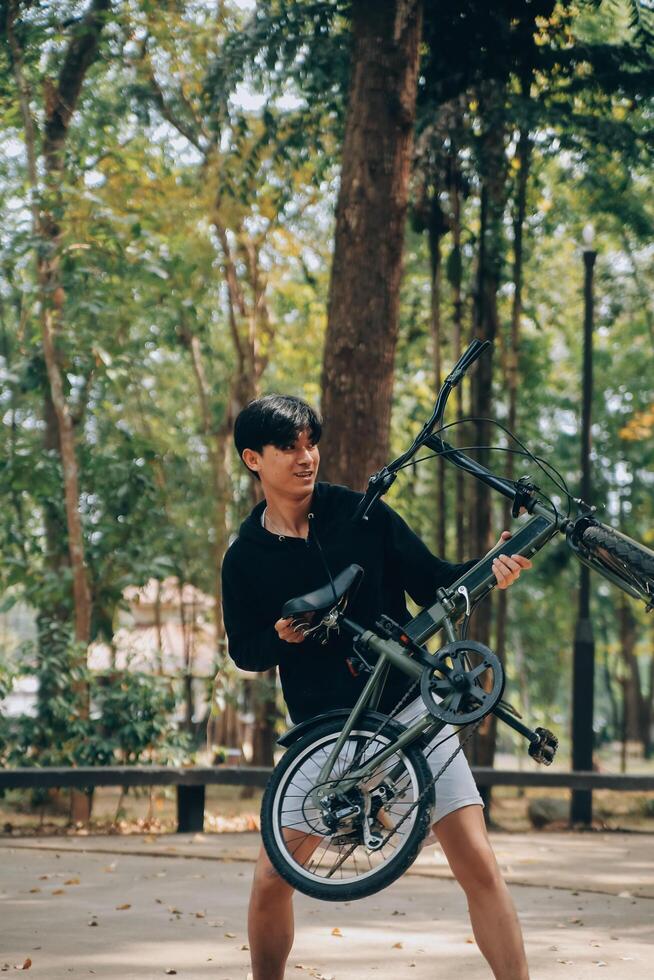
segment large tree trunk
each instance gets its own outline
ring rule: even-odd
[[[322,382],[322,409],[327,424],[322,445],[322,470],[326,479],[362,489],[371,473],[387,461],[395,349],[398,329],[399,293],[414,121],[422,16],[422,0],[390,0],[382,5],[373,0],[355,0],[352,6],[354,45],[340,189],[336,213],[335,246],[331,277]]]

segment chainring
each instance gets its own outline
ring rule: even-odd
[[[492,711],[502,697],[505,679],[502,665],[496,654],[483,644],[470,640],[461,640],[446,644],[433,657],[433,664],[424,668],[420,682],[421,695],[425,705],[434,718],[453,725],[466,725],[480,720]]]

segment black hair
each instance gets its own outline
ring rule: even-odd
[[[304,430],[308,430],[311,439],[314,444],[318,443],[322,432],[322,419],[319,413],[303,400],[295,396],[271,394],[251,401],[237,416],[234,426],[234,441],[240,459],[246,447],[261,454],[265,445],[273,445],[281,449],[293,444]],[[255,478],[259,479],[258,473],[245,466]]]

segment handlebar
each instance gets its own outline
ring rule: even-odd
[[[381,496],[385,494],[396,479],[397,471],[410,460],[420,447],[427,443],[436,425],[441,422],[450,393],[461,381],[472,364],[491,346],[491,341],[482,341],[475,338],[459,359],[445,380],[438,394],[433,412],[408,450],[369,478],[368,486],[364,495],[358,506],[353,518],[355,522],[362,520],[367,521],[369,513]]]

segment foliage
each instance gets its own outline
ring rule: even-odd
[[[41,625],[50,632],[49,642],[40,644],[47,655],[36,658],[33,650],[22,649],[23,666],[13,677],[34,676],[38,682],[40,709],[36,717],[26,714],[0,720],[0,761],[3,766],[52,766],[133,765],[141,763],[180,764],[190,751],[189,735],[178,730],[172,718],[178,705],[178,696],[168,680],[128,669],[103,673],[92,671],[80,666],[79,650],[67,634],[56,624]],[[90,693],[91,712],[85,715],[86,689]]]
[[[113,4],[102,39],[102,52],[81,94],[67,144],[60,245],[64,320],[57,344],[75,428],[86,561],[91,579],[94,637],[110,638],[124,588],[172,574],[210,593],[215,589],[217,524],[211,453],[234,408],[240,336],[256,361],[259,391],[289,391],[319,402],[334,205],[350,67],[349,4],[338,0],[260,0],[255,5],[135,2]],[[499,421],[509,417],[504,377],[514,293],[513,250],[520,132],[528,133],[532,148],[527,187],[517,435],[556,466],[578,491],[582,293],[581,229],[594,222],[597,252],[593,455],[595,499],[605,519],[653,547],[652,462],[654,313],[651,250],[652,15],[650,5],[634,0],[469,3],[426,5],[412,223],[407,237],[392,425],[393,450],[403,450],[429,413],[436,385],[430,323],[430,257],[427,239],[428,207],[438,205],[443,220],[440,305],[444,370],[454,362],[455,283],[460,276],[464,340],[471,334],[480,246],[487,88],[500,85],[506,200],[499,231],[499,313],[494,396]],[[174,694],[134,673],[114,682],[76,667],[66,631],[71,605],[60,455],[50,425],[21,116],[6,36],[0,43],[0,204],[4,218],[0,236],[0,590],[25,599],[40,615],[40,643],[32,665],[44,690],[37,719],[3,720],[5,761],[79,764],[110,759],[172,758],[182,745],[168,722]],[[529,704],[531,718],[567,726],[576,565],[564,548],[551,546],[512,594],[509,606],[509,672],[514,695]],[[20,4],[19,30],[34,117],[42,123],[47,79],[55,78],[82,4]],[[595,579],[599,661],[608,663],[609,680],[597,671],[598,723],[616,732],[610,701],[621,655],[616,594]],[[436,547],[435,467],[428,461],[406,471],[393,490],[393,502],[431,547]],[[233,453],[226,452],[225,536],[233,536],[252,503],[250,484]],[[455,553],[455,483],[446,479],[446,552]],[[195,337],[209,395],[205,418],[189,343]],[[644,617],[639,620],[638,654],[644,683],[651,650]],[[509,445],[498,430],[491,462],[501,470]],[[454,248],[455,186],[461,208],[461,250]],[[79,704],[85,685],[91,687],[92,715],[84,719]],[[541,477],[531,460],[516,457],[516,472]],[[16,667],[12,661],[0,670],[0,700]],[[471,445],[470,432],[454,428],[450,441]],[[558,507],[562,494],[542,477]]]

